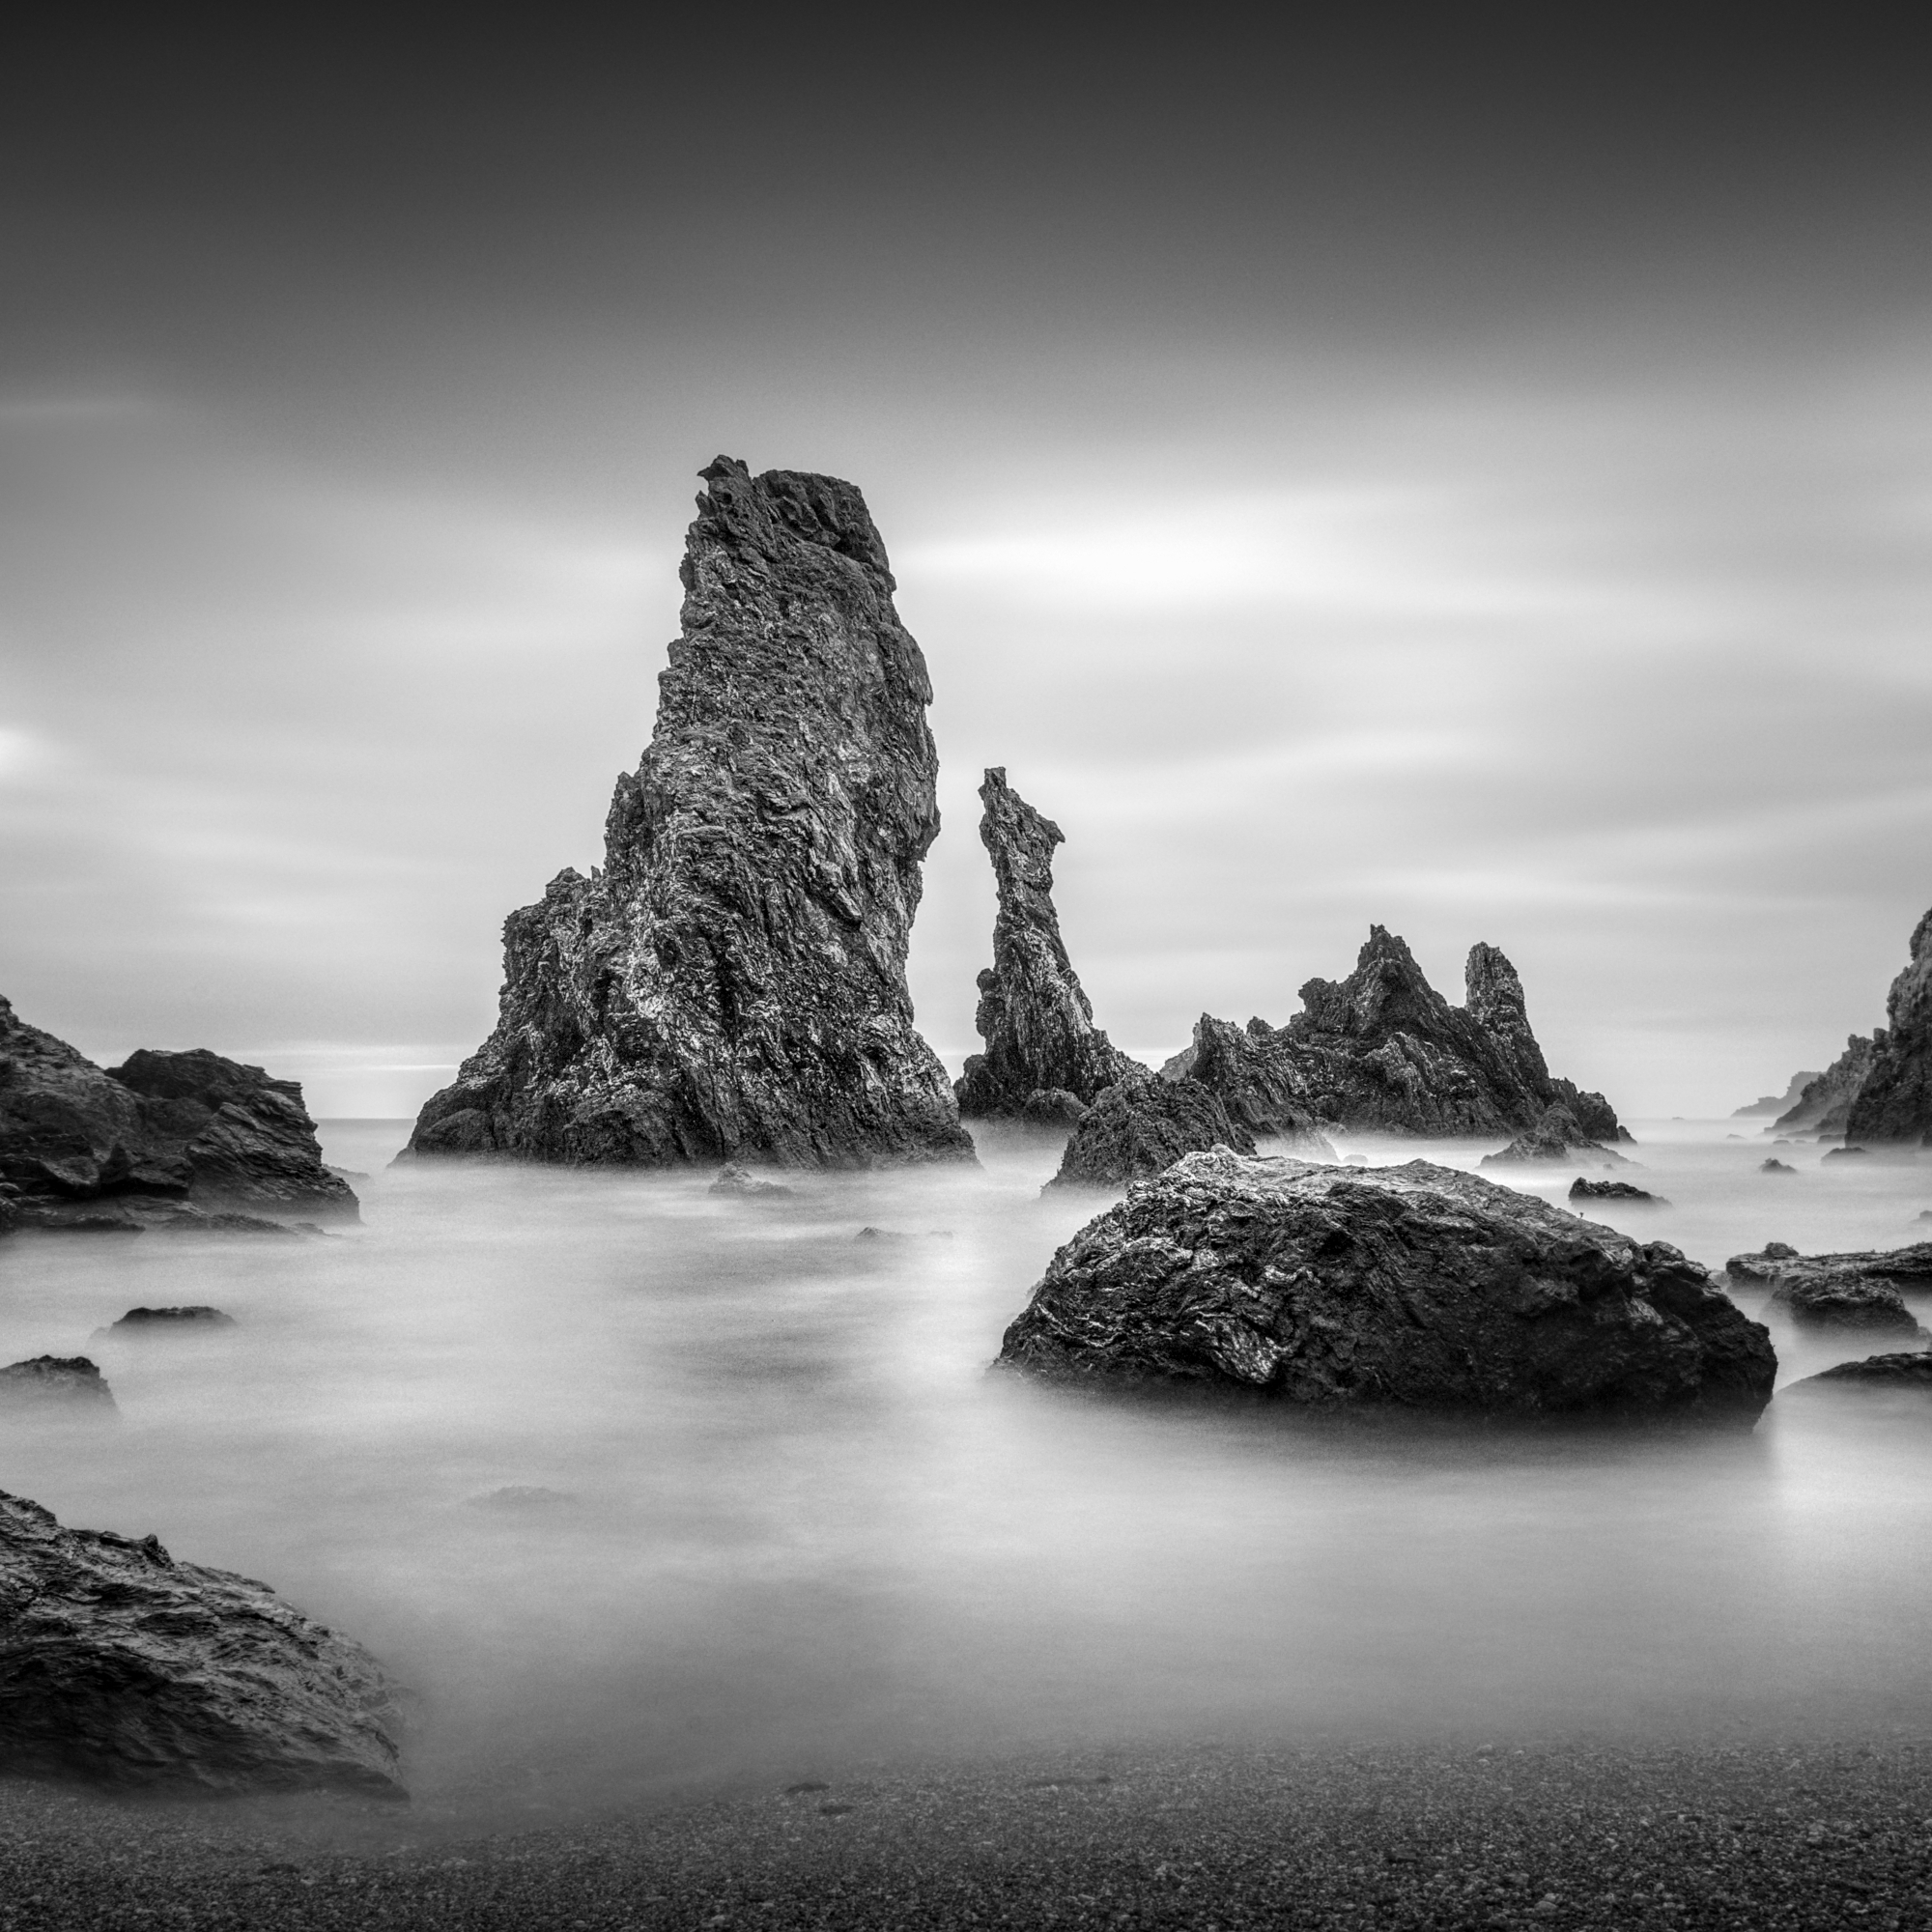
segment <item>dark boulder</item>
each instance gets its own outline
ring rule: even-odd
[[[1912,935],[1909,963],[1894,980],[1888,995],[1888,1026],[1877,1035],[1871,1065],[1848,1111],[1845,1128],[1848,1138],[1873,1144],[1932,1144],[1932,911],[1926,912]]]
[[[1932,1392],[1932,1352],[1917,1350],[1883,1353],[1835,1365],[1804,1379],[1780,1394],[1779,1401],[1795,1393],[1816,1390],[1821,1384],[1831,1387],[1918,1390]]]
[[[670,645],[652,739],[635,775],[619,778],[606,826],[606,865],[586,879],[568,867],[504,925],[505,978],[497,1031],[422,1109],[409,1147],[415,1154],[500,1154],[544,1161],[655,1166],[753,1159],[789,1167],[873,1166],[973,1155],[944,1067],[915,1028],[904,966],[925,854],[938,831],[928,674],[919,647],[897,619],[886,552],[858,489],[835,478],[775,470],[753,478],[743,463],[721,457],[708,468],[682,563],[682,635]]]
[[[0,1367],[0,1409],[14,1411],[27,1408],[51,1408],[73,1412],[95,1412],[116,1408],[110,1389],[95,1362],[85,1357],[61,1358],[43,1355]]]
[[[1185,1154],[1224,1147],[1243,1154],[1255,1153],[1255,1142],[1208,1087],[1195,1081],[1145,1075],[1121,1082],[1101,1093],[1068,1139],[1059,1170],[1046,1187],[1099,1187],[1115,1189],[1163,1171]]]
[[[985,1051],[969,1057],[955,1090],[963,1119],[1024,1116],[1044,1093],[1064,1093],[1084,1106],[1118,1080],[1148,1070],[1113,1046],[1093,1022],[1092,1007],[1066,953],[1054,905],[1052,857],[1065,835],[1008,784],[1004,768],[988,768],[979,790],[983,809],[980,831],[994,870],[998,898],[993,937],[993,966],[980,974],[976,1025]]]
[[[258,1214],[356,1217],[354,1191],[325,1168],[299,1085],[209,1052],[137,1051],[122,1066],[104,1071],[65,1042],[19,1020],[8,1001],[0,998],[0,1178],[12,1188],[16,1219],[24,1226],[84,1232],[120,1232],[182,1222],[217,1229],[224,1214],[252,1208]]]
[[[1592,1180],[1579,1177],[1574,1180],[1567,1197],[1574,1201],[1611,1201],[1629,1204],[1646,1204],[1658,1207],[1668,1207],[1670,1203],[1630,1182],[1611,1180]]]
[[[368,1654],[285,1605],[268,1586],[231,1573],[175,1561],[156,1540],[64,1528],[39,1504],[0,1494],[0,1772],[192,1793],[232,1793],[323,1787],[385,1798],[402,1798],[390,1689]]]
[[[1566,1105],[1554,1104],[1548,1108],[1533,1127],[1519,1136],[1500,1151],[1482,1157],[1480,1167],[1551,1163],[1570,1164],[1578,1151],[1592,1155],[1598,1165],[1631,1165],[1627,1158],[1596,1144]]]
[[[1053,1382],[1122,1387],[1188,1385],[1320,1406],[1386,1406],[1525,1414],[1685,1414],[1752,1421],[1769,1400],[1776,1363],[1767,1336],[1673,1246],[1641,1242],[1480,1178],[1421,1161],[1380,1170],[1323,1168],[1287,1158],[1246,1158],[1224,1150],[1185,1157],[1090,1224],[1062,1248],[1002,1345],[1003,1367]]]
[[[1827,1268],[1787,1269],[1776,1277],[1769,1301],[1783,1308],[1795,1321],[1804,1325],[1877,1329],[1923,1335],[1922,1331],[1893,1282],[1878,1276]]]
[[[1851,1108],[1873,1065],[1877,1047],[1873,1038],[1849,1035],[1844,1052],[1822,1073],[1806,1081],[1795,1103],[1773,1122],[1772,1132],[1828,1135],[1845,1133]]]

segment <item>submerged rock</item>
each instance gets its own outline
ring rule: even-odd
[[[1894,1284],[1884,1277],[1826,1268],[1787,1269],[1775,1279],[1770,1301],[1784,1308],[1796,1322],[1806,1325],[1872,1328],[1924,1335]]]
[[[1883,1353],[1835,1365],[1805,1378],[1781,1394],[1780,1399],[1798,1392],[1815,1389],[1819,1384],[1879,1389],[1891,1388],[1932,1391],[1932,1352],[1918,1350]]]
[[[943,1066],[915,1029],[904,965],[924,856],[938,831],[927,672],[918,645],[897,620],[885,548],[856,487],[834,478],[777,470],[753,478],[743,463],[721,457],[708,468],[682,563],[682,636],[671,644],[652,738],[635,776],[619,778],[606,827],[606,867],[586,879],[568,867],[505,924],[505,978],[497,1031],[421,1112],[409,1147],[415,1154],[502,1154],[539,1160],[656,1166],[753,1158],[795,1167],[867,1166],[973,1155]]]
[[[1871,1066],[1848,1111],[1845,1130],[1849,1138],[1874,1144],[1932,1144],[1932,911],[1928,911],[1912,933],[1909,963],[1894,980],[1888,995],[1888,1025],[1876,1037]]]
[[[1139,1079],[1121,1081],[1101,1094],[1068,1139],[1059,1171],[1046,1185],[1117,1188],[1163,1171],[1185,1154],[1220,1148],[1250,1155],[1256,1151],[1253,1139],[1207,1086],[1189,1079],[1174,1080],[1143,1074]]]
[[[1610,1180],[1591,1180],[1578,1176],[1573,1182],[1568,1194],[1571,1200],[1603,1200],[1665,1207],[1670,1205],[1667,1201],[1629,1182]]]
[[[1067,1094],[1084,1107],[1114,1083],[1148,1070],[1115,1047],[1093,1023],[1092,1007],[1065,952],[1053,900],[1052,854],[1065,835],[1009,785],[1004,768],[988,768],[979,791],[983,807],[980,835],[992,862],[998,895],[991,968],[980,974],[976,1025],[985,1051],[969,1057],[955,1090],[963,1119],[1027,1116],[1048,1094]]]
[[[1378,1405],[1515,1413],[1689,1414],[1752,1421],[1770,1398],[1776,1363],[1768,1337],[1673,1246],[1640,1242],[1506,1187],[1424,1161],[1372,1171],[1323,1168],[1287,1158],[1248,1158],[1224,1151],[1188,1155],[1083,1229],[1055,1256],[1027,1309],[1006,1331],[1001,1365],[1053,1382],[1123,1386],[1196,1385],[1318,1406]]]
[[[1794,1104],[1775,1121],[1771,1131],[1782,1133],[1802,1132],[1824,1135],[1845,1132],[1851,1107],[1870,1070],[1877,1049],[1875,1040],[1855,1034],[1848,1037],[1845,1050],[1824,1072],[1807,1080]]]
[[[115,1406],[110,1388],[95,1363],[87,1357],[61,1358],[45,1354],[0,1368],[0,1409],[15,1410],[28,1407],[50,1407],[72,1411],[113,1410]]]
[[[707,1193],[745,1197],[786,1198],[793,1196],[795,1190],[788,1186],[759,1179],[744,1167],[732,1164],[724,1167],[708,1189]]]
[[[1831,1149],[1823,1156],[1823,1162],[1852,1158],[1868,1157],[1868,1150],[1861,1146],[1853,1145]]]
[[[1631,1165],[1627,1158],[1596,1144],[1567,1106],[1556,1104],[1548,1107],[1533,1128],[1520,1135],[1500,1151],[1482,1157],[1480,1167],[1555,1162],[1568,1165],[1577,1151],[1593,1154],[1600,1165]]]
[[[102,1070],[67,1043],[17,1019],[10,1003],[0,997],[0,1178],[12,1187],[16,1219],[23,1226],[82,1232],[128,1232],[184,1221],[217,1230],[226,1214],[244,1208],[274,1215],[356,1217],[358,1204],[347,1183],[326,1170],[299,1085],[208,1051],[138,1051],[118,1068]]]
[[[175,1561],[157,1540],[66,1528],[33,1501],[0,1495],[0,1772],[82,1778],[112,1785],[218,1793],[328,1787],[378,1797],[402,1798],[390,1688],[368,1654],[285,1604],[265,1584],[223,1571]]]
[[[1798,1171],[1789,1165],[1774,1157],[1766,1160],[1761,1164],[1759,1172],[1764,1174],[1794,1175]]]
[[[1211,1075],[1231,1111],[1242,1117],[1249,1102],[1261,1113],[1291,1105],[1316,1124],[1440,1137],[1521,1132],[1533,1128],[1552,1105],[1567,1107],[1590,1140],[1626,1138],[1607,1100],[1550,1076],[1528,1021],[1520,980],[1499,950],[1481,943],[1471,949],[1465,968],[1465,1006],[1453,1009],[1430,984],[1403,940],[1376,924],[1350,977],[1337,983],[1314,979],[1301,987],[1303,1009],[1279,1030],[1251,1019],[1243,1045],[1236,1046],[1236,1030],[1214,1021],[1215,1038],[1236,1051],[1224,1069]],[[1197,1043],[1162,1071],[1209,1079],[1197,1066],[1205,1044],[1197,1028]]]

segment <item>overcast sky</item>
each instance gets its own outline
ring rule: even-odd
[[[1346,973],[1371,921],[1400,931],[1452,998],[1476,938],[1513,956],[1551,1063],[1634,1115],[1729,1111],[1872,1027],[1932,889],[1932,142],[1914,62],[1819,13],[1790,41],[1608,18],[1599,34],[1442,8],[1426,33],[1391,13],[1341,39],[1222,24],[1091,43],[965,14],[953,39],[804,9],[784,40],[715,11],[677,29],[412,42],[106,36],[16,45],[0,85],[0,993],[95,1057],[201,1044],[303,1078],[317,1114],[411,1112],[493,1024],[502,918],[564,866],[597,862],[611,784],[647,741],[697,469],[717,454],[848,476],[866,491],[934,677],[944,818],[913,950],[920,1024],[956,1069],[993,912],[973,788],[989,762],[1063,826],[1062,920],[1101,1023],[1132,1052],[1172,1053],[1200,1011],[1285,1020],[1305,979]]]

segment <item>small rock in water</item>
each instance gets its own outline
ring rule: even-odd
[[[121,1333],[167,1333],[239,1326],[234,1319],[218,1309],[205,1305],[184,1305],[156,1308],[138,1307],[131,1309],[101,1334],[110,1335]]]
[[[82,1410],[116,1408],[110,1389],[96,1364],[86,1357],[64,1358],[43,1355],[0,1368],[0,1406],[10,1409],[31,1406],[55,1406]]]
[[[1769,1158],[1762,1163],[1759,1172],[1766,1174],[1774,1174],[1792,1175],[1798,1171],[1789,1165],[1775,1158]]]
[[[1932,1391],[1932,1352],[1917,1350],[1886,1353],[1837,1364],[1794,1385],[1788,1394],[1822,1383],[1879,1388],[1915,1388]]]
[[[1828,1150],[1823,1158],[1825,1162],[1851,1158],[1867,1157],[1868,1150],[1861,1146],[1847,1145]]]
[[[772,1198],[791,1196],[795,1190],[782,1184],[759,1179],[748,1170],[735,1164],[727,1164],[707,1191],[713,1194]]]
[[[1794,1321],[1808,1325],[1872,1328],[1924,1334],[1892,1282],[1848,1270],[1796,1268],[1783,1271],[1776,1280],[1771,1300],[1787,1309]]]
[[[1611,1180],[1595,1181],[1579,1177],[1573,1181],[1568,1197],[1573,1200],[1588,1199],[1612,1200],[1629,1203],[1641,1203],[1662,1207],[1670,1206],[1667,1201],[1631,1183]]]

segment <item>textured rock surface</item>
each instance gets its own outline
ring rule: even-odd
[[[1569,1190],[1570,1200],[1605,1200],[1628,1203],[1646,1203],[1656,1206],[1669,1206],[1668,1202],[1632,1183],[1612,1180],[1591,1180],[1578,1176]]]
[[[1077,1125],[1065,1150],[1060,1169],[1046,1186],[1118,1187],[1160,1173],[1185,1154],[1225,1146],[1243,1155],[1255,1153],[1255,1142],[1209,1089],[1195,1080],[1156,1078],[1144,1073],[1139,1079],[1122,1081],[1104,1091]]]
[[[1932,1142],[1932,911],[1928,911],[1913,932],[1909,964],[1892,982],[1888,999],[1888,1026],[1878,1036],[1871,1065],[1849,1107],[1845,1129],[1849,1139],[1873,1144]]]
[[[14,1187],[18,1221],[32,1227],[114,1229],[175,1224],[219,1230],[223,1214],[247,1207],[261,1215],[353,1218],[358,1209],[352,1189],[325,1168],[299,1085],[209,1052],[136,1052],[120,1067],[104,1071],[65,1042],[19,1020],[6,999],[0,999],[0,1178]]]
[[[0,1408],[51,1407],[72,1411],[113,1410],[112,1393],[96,1364],[86,1357],[60,1358],[45,1354],[0,1368]]]
[[[1569,1107],[1560,1103],[1549,1106],[1532,1128],[1520,1134],[1500,1151],[1485,1156],[1479,1164],[1484,1167],[1549,1163],[1570,1164],[1577,1153],[1587,1153],[1600,1165],[1629,1165],[1627,1158],[1596,1144],[1578,1122]]]
[[[1795,1104],[1776,1118],[1769,1131],[1779,1133],[1805,1132],[1823,1134],[1844,1133],[1853,1102],[1870,1071],[1877,1048],[1874,1039],[1853,1035],[1848,1037],[1845,1051],[1822,1073],[1807,1080]]]
[[[1732,1281],[1758,1286],[1773,1285],[1785,1274],[1805,1271],[1880,1278],[1912,1289],[1932,1289],[1932,1242],[1920,1242],[1891,1250],[1859,1251],[1804,1256],[1785,1242],[1772,1242],[1759,1252],[1735,1255],[1726,1262],[1725,1272]]]
[[[1784,1395],[1820,1384],[1932,1390],[1932,1352],[1916,1350],[1884,1353],[1836,1365],[1805,1378]]]
[[[1785,1309],[1794,1321],[1804,1325],[1866,1328],[1918,1334],[1924,1333],[1904,1301],[1895,1284],[1887,1278],[1847,1269],[1806,1268],[1786,1270],[1776,1277],[1770,1301]]]
[[[14,1775],[77,1776],[111,1784],[212,1792],[332,1787],[383,1797],[401,1797],[389,1689],[370,1656],[281,1602],[268,1586],[227,1572],[176,1562],[157,1541],[64,1528],[40,1505],[0,1492],[0,1770]]]
[[[1551,1105],[1566,1105],[1591,1140],[1615,1139],[1622,1131],[1607,1100],[1550,1076],[1528,1023],[1520,980],[1502,952],[1482,943],[1472,948],[1465,968],[1465,1007],[1453,1008],[1431,986],[1403,939],[1374,925],[1352,974],[1338,983],[1315,979],[1301,988],[1303,1009],[1279,1030],[1251,1019],[1244,1045],[1217,1077],[1230,1111],[1243,1114],[1249,1091],[1260,1113],[1292,1105],[1317,1123],[1438,1137],[1519,1133],[1534,1126]],[[1203,1046],[1198,1042],[1162,1070],[1196,1076]],[[1236,1029],[1224,1028],[1214,1037],[1230,1047]]]
[[[903,966],[926,852],[938,829],[925,663],[895,614],[885,550],[857,488],[833,478],[774,470],[753,479],[744,465],[722,457],[709,467],[682,566],[682,636],[671,644],[652,740],[635,775],[619,778],[606,827],[606,867],[587,879],[568,868],[505,924],[505,978],[497,1031],[421,1112],[410,1146],[416,1153],[497,1153],[551,1161],[660,1165],[748,1157],[792,1166],[870,1165],[972,1154],[944,1068],[915,1029]]]
[[[1053,900],[1052,854],[1065,835],[1008,784],[1004,768],[988,768],[979,790],[983,809],[980,832],[994,870],[998,898],[993,939],[994,966],[979,975],[976,1024],[985,1051],[968,1058],[955,1089],[962,1118],[1023,1117],[1033,1096],[1060,1091],[1088,1105],[1108,1086],[1148,1069],[1114,1047],[1093,1022],[1092,1007],[1065,952]]]
[[[1490,1181],[1423,1161],[1366,1172],[1217,1152],[1188,1156],[1087,1226],[1056,1255],[1027,1309],[1006,1333],[1002,1364],[1056,1382],[1206,1385],[1317,1406],[1383,1404],[1526,1413],[1694,1413],[1751,1421],[1770,1398],[1776,1364],[1768,1337],[1673,1246],[1641,1242]]]
[[[1275,1037],[1263,1021],[1252,1019],[1245,1030],[1204,1013],[1194,1027],[1191,1049],[1183,1056],[1188,1074],[1220,1099],[1230,1118],[1255,1135],[1281,1138],[1291,1151],[1312,1159],[1332,1162],[1339,1157],[1297,1091],[1293,1058],[1275,1049]]]

